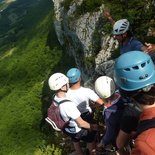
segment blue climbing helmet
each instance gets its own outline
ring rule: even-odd
[[[69,83],[75,83],[79,81],[81,74],[80,70],[76,68],[72,68],[70,69],[69,69],[67,73],[67,77],[69,78]]]
[[[116,61],[114,67],[114,79],[117,85],[122,89],[128,91],[132,91],[147,87],[155,83],[155,67],[151,58],[149,55],[143,52],[139,51],[131,51],[121,55]]]

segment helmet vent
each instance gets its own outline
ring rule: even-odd
[[[141,66],[143,69],[146,65],[146,63],[142,63]]]
[[[148,65],[150,63],[149,59],[148,61],[141,64],[141,67],[144,68],[148,62]],[[139,66],[137,65],[135,66],[133,66],[132,69],[134,70],[138,70],[139,68]],[[127,71],[131,71],[131,68],[126,68],[123,70]]]
[[[150,61],[150,60],[148,60],[147,62],[149,65]]]
[[[120,29],[120,32],[123,32],[124,30],[124,28]]]
[[[148,76],[148,74],[146,74],[144,75],[139,77],[140,80],[146,79]]]
[[[133,70],[138,70],[140,68],[137,66],[132,67]],[[126,68],[123,70],[127,71],[131,71],[131,68]]]
[[[127,71],[130,71],[130,68],[126,68],[123,70]]]
[[[134,66],[133,68],[132,66],[133,70],[138,70],[140,68],[138,66]]]
[[[118,29],[115,29],[115,32],[118,32]]]

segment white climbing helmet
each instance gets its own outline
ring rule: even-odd
[[[102,76],[98,78],[95,82],[95,90],[96,92],[100,97],[106,99],[104,98],[108,98],[110,97],[114,94],[116,87],[115,88],[115,84],[113,80],[113,79],[107,76]]]
[[[113,35],[120,35],[128,31],[129,29],[130,24],[128,20],[126,19],[123,19],[116,21],[113,27]]]
[[[51,75],[48,81],[48,82],[50,89],[55,91],[61,89],[62,86],[66,85],[69,81],[69,80],[64,74],[60,73],[53,73],[55,74]]]

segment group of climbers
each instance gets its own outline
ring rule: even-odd
[[[77,68],[71,68],[66,74],[58,73],[51,75],[48,82],[51,90],[55,91],[55,100],[58,102],[68,98],[71,102],[65,102],[59,105],[61,115],[65,121],[70,120],[68,126],[62,131],[66,134],[71,137],[75,150],[78,155],[84,155],[83,151],[80,146],[80,141],[82,140],[87,143],[90,155],[96,154],[96,149],[101,150],[108,144],[112,144],[120,155],[155,155],[155,145],[154,141],[155,137],[155,67],[151,58],[148,54],[155,50],[155,45],[148,43],[144,45],[134,37],[131,31],[129,21],[126,19],[122,19],[115,22],[110,15],[108,11],[103,14],[113,23],[113,36],[119,42],[121,55],[116,59],[114,67],[114,77],[102,76],[97,78],[94,85],[95,90],[81,86],[81,71]],[[106,128],[105,133],[100,142],[96,143],[96,135],[98,131],[98,122],[94,121],[93,112],[95,110],[90,107],[90,102],[96,107],[98,106],[103,108],[103,116]],[[132,150],[127,149],[129,144],[134,140],[135,143]]]

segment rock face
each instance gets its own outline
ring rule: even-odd
[[[91,78],[92,79],[97,76],[100,75],[112,75],[113,64],[114,62],[111,58],[111,51],[117,47],[118,46],[117,42],[113,40],[113,38],[107,35],[105,35],[103,28],[104,22],[104,18],[102,14],[102,11],[104,7],[104,5],[100,6],[100,10],[99,8],[97,12],[86,13],[82,15],[78,15],[76,14],[78,6],[81,5],[82,1],[72,1],[70,5],[67,10],[63,5],[64,1],[65,0],[53,0],[54,5],[55,17],[55,27],[58,39],[61,45],[65,47],[69,53],[70,54],[74,56],[76,64],[80,69],[82,72],[82,77],[85,82]]]
[[[112,53],[118,46],[118,42],[110,36],[105,33],[103,28],[105,24],[104,18],[102,14],[102,10],[104,9],[104,5],[101,5],[98,11],[82,13],[81,15],[78,10],[84,0],[79,0],[78,2],[74,0],[70,0],[70,4],[66,7],[66,0],[53,0],[54,5],[55,17],[55,27],[58,39],[61,45],[66,48],[69,54],[74,56],[77,67],[79,67],[82,73],[82,77],[85,83],[92,83],[92,80],[101,75],[107,75],[113,77],[113,67],[114,61],[112,58]],[[154,36],[154,31],[151,27],[148,31],[148,36]],[[155,1],[153,0],[151,5],[155,5]],[[154,59],[155,54],[151,57]]]

